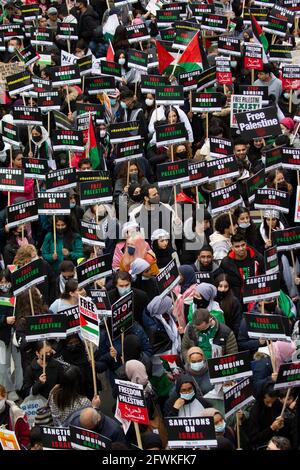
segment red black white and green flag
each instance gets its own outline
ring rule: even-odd
[[[267,53],[268,49],[269,46],[268,41],[260,25],[257,21],[255,17],[251,14],[251,22],[253,34],[254,42],[263,46],[263,63],[268,63]]]
[[[89,125],[88,136],[88,140],[89,158],[90,158],[93,170],[97,170],[102,169],[102,160],[100,151],[99,147],[97,143],[94,125],[92,116],[90,113]]]

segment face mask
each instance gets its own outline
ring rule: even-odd
[[[1,413],[3,412],[5,408],[5,404],[6,400],[5,399],[1,399],[0,402],[0,413]]]
[[[286,191],[286,193],[288,189],[287,184],[286,182],[283,182],[277,185],[278,189],[279,190]]]
[[[195,392],[193,391],[189,393],[180,393],[180,398],[181,398],[187,401],[191,400],[195,395]]]
[[[127,249],[128,254],[130,255],[134,255],[135,251],[135,247],[128,246]]]
[[[237,65],[237,61],[230,61],[230,66],[232,67],[236,67]]]
[[[133,181],[137,181],[138,179],[138,172],[132,172],[134,173],[130,173],[130,180]]]
[[[123,109],[127,109],[128,107],[126,103],[122,101],[121,100],[120,104]]]
[[[8,52],[10,53],[14,53],[16,49],[16,47],[14,46],[8,46]]]
[[[265,303],[265,310],[269,313],[273,313],[275,310],[276,306],[276,302],[272,302],[268,303]]]
[[[106,130],[100,130],[100,137],[103,138],[106,136]]]
[[[85,55],[83,51],[81,51],[75,54],[75,56],[79,58],[85,57],[83,56]]]
[[[201,362],[191,363],[190,366],[191,370],[196,371],[200,371],[204,366],[204,361],[199,361]]]
[[[243,229],[246,229],[251,226],[250,222],[248,223],[241,223],[240,222],[239,227]]]
[[[158,204],[160,202],[160,198],[158,194],[157,196],[150,198],[149,199],[149,203],[152,204]]]
[[[146,99],[145,102],[148,107],[149,107],[153,106],[154,102],[154,100],[152,99]]]
[[[132,195],[131,198],[134,202],[141,202],[143,199],[143,195],[141,194],[137,195]]]
[[[221,433],[225,431],[226,425],[224,421],[221,424],[215,425],[215,432],[217,433]]]
[[[59,234],[61,234],[65,233],[67,229],[65,228],[60,228],[58,229],[57,227],[56,232]]]
[[[218,291],[217,294],[217,300],[221,301],[226,297],[227,293],[228,292],[222,292]]]
[[[183,152],[176,152],[176,157],[182,159],[188,158],[187,157],[187,152],[185,151]]]
[[[284,93],[283,95],[286,100],[289,100],[289,95],[290,97],[289,93]]]
[[[194,303],[197,308],[207,308],[208,304],[209,306],[210,301],[203,299],[199,299],[194,297],[193,300]]]
[[[68,351],[72,352],[72,353],[81,351],[81,345],[79,344],[70,344],[72,345],[68,345],[67,348]]]
[[[11,288],[11,283],[6,283],[8,284],[1,284],[0,287],[0,291],[4,292],[5,293],[9,292]]]
[[[50,354],[46,354],[45,357],[46,362],[49,362],[51,360],[52,356],[51,352]]]
[[[41,139],[40,136],[32,136],[32,140],[36,143],[38,143],[40,140]]]
[[[117,287],[118,292],[120,296],[123,296],[127,294],[131,291],[131,286],[127,286],[129,287]]]
[[[76,204],[77,203],[72,203],[74,202],[70,203],[70,208],[72,208],[70,209],[75,208]]]
[[[111,106],[115,106],[117,102],[117,100],[112,98],[111,97],[110,102]]]
[[[122,58],[118,59],[119,66],[120,65],[124,65],[126,61],[126,59],[125,58]]]

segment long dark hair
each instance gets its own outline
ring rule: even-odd
[[[137,162],[136,160],[131,160],[128,166],[128,162],[124,162],[124,163],[119,172],[117,176],[118,179],[122,179],[124,186],[127,184],[127,180],[129,168],[134,165],[137,167],[138,171],[138,181],[140,182],[144,176],[144,173],[140,166]]]
[[[229,276],[226,274],[222,273],[217,276],[215,280],[215,284],[218,289],[219,282],[225,281],[229,284],[229,289],[225,297],[221,300],[220,305],[224,313],[225,323],[227,324],[231,322],[234,299],[234,295],[230,285]]]
[[[66,282],[65,287],[65,291],[61,294],[60,298],[63,299],[68,300],[70,297],[70,292],[75,292],[78,288],[78,281],[75,279],[70,279]]]
[[[58,387],[54,390],[53,394],[53,398],[58,408],[61,410],[72,407],[76,399],[81,396],[82,378],[81,373],[79,367],[71,365],[68,369],[65,369],[63,373]]]
[[[65,233],[63,235],[63,240],[64,244],[65,245],[62,245],[70,251],[71,250],[74,239],[77,232],[74,232],[71,228],[71,220],[69,216],[62,216],[58,215],[57,217],[56,215],[56,222],[59,221],[63,221],[66,225],[67,229]]]

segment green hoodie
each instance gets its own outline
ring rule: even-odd
[[[73,261],[75,267],[77,263],[77,259],[83,256],[83,249],[82,240],[79,234],[75,234],[70,248],[65,247],[62,235],[57,234],[56,246],[57,256],[57,260],[53,260],[54,246],[53,232],[49,232],[45,237],[41,250],[43,258],[50,264],[56,273],[61,262],[65,260],[69,260]],[[69,249],[69,255],[65,257],[62,252],[63,247]]]

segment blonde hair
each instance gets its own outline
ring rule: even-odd
[[[29,244],[25,246],[21,246],[17,251],[15,257],[13,261],[13,264],[18,266],[22,266],[30,262],[32,258],[33,252],[37,252],[36,251],[35,245]]]

